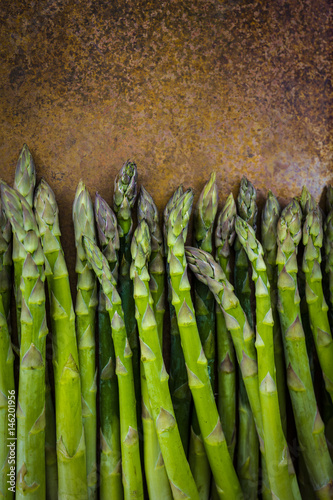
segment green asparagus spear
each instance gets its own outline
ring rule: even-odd
[[[278,267],[278,307],[283,335],[283,339],[287,369],[287,381],[292,403],[299,443],[309,474],[311,482],[318,498],[332,498],[333,486],[333,468],[327,447],[324,432],[324,425],[318,410],[313,388],[300,312],[300,302],[297,281],[297,250],[302,234],[302,229],[301,225],[302,215],[301,207],[296,200],[292,200],[283,211],[279,220],[277,229],[278,243],[277,263]]]
[[[333,328],[333,207],[328,214],[325,220],[324,225],[324,241],[325,263],[325,273],[328,278],[329,300],[331,319],[332,322],[331,325]]]
[[[58,476],[58,500],[87,500],[86,456],[81,404],[81,385],[78,365],[79,363],[75,327],[75,317],[70,288],[68,272],[60,240],[60,233],[58,209],[54,194],[49,185],[43,179],[36,190],[34,204],[36,217],[42,241],[42,245],[45,258],[45,272],[48,284],[52,333],[54,379],[55,383],[55,404]]]
[[[27,201],[31,208],[33,204],[33,195],[36,183],[36,172],[33,158],[26,144],[24,144],[19,156],[18,162],[16,168],[14,182],[14,187]],[[19,258],[14,260],[14,292],[16,304],[17,330],[17,335],[18,347],[20,344],[20,336],[21,296],[20,286],[22,271],[23,260]],[[14,231],[13,236],[13,252],[17,255],[20,244]]]
[[[142,367],[145,375],[143,389],[148,393],[143,399],[144,412],[148,412],[154,428],[154,437],[158,438],[159,446],[152,450],[155,454],[145,452],[145,459],[151,457],[153,474],[147,471],[149,498],[198,498],[196,487],[187,462],[175,418],[168,386],[168,376],[165,370],[162,354],[162,347],[159,335],[159,330],[153,307],[153,300],[149,285],[150,277],[148,267],[148,262],[151,250],[150,233],[148,223],[143,219],[135,230],[131,247],[132,254],[131,275],[134,285],[134,295],[136,307],[136,316],[140,338],[142,357]]]
[[[328,307],[324,298],[322,284],[321,261],[321,249],[323,241],[323,235],[322,218],[318,206],[314,210],[310,211],[306,217],[303,227],[303,243],[305,247],[303,257],[303,264],[302,268],[305,275],[306,283],[306,299],[308,306],[312,332],[317,353],[323,374],[326,389],[330,395],[333,402],[333,345],[328,316]]]
[[[20,367],[17,412],[17,455],[16,468],[17,472],[16,499],[30,498],[39,499],[45,499],[45,356],[47,328],[46,319],[44,281],[45,281],[44,266],[44,257],[41,245],[37,224],[31,208],[25,199],[15,190],[2,183],[1,188],[2,201],[7,215],[17,239],[17,243],[13,258],[23,260],[20,288],[22,302],[21,319]]]
[[[10,466],[14,467],[14,481],[15,479],[15,460],[10,455],[10,450],[7,446],[11,437],[15,439],[15,394],[14,371],[14,356],[11,344],[11,339],[8,324],[10,301],[12,259],[11,253],[12,249],[12,233],[10,223],[6,216],[0,198],[0,498],[7,500],[12,500],[14,497],[14,491],[7,482],[9,480]]]
[[[208,287],[197,280],[194,287],[196,319],[200,338],[208,364],[208,371],[213,390],[215,386],[215,301],[213,296]],[[206,184],[199,197],[194,213],[194,237],[196,246],[212,253],[212,239],[213,227],[218,205],[218,193],[215,180],[216,176],[213,172],[209,180]],[[200,496],[201,500],[209,499],[211,473],[202,438],[196,413],[194,408],[192,415],[192,419],[189,454],[189,462]]]
[[[242,498],[241,488],[230,457],[216,406],[213,392],[209,378],[207,362],[199,336],[190,290],[190,284],[188,280],[184,245],[193,199],[192,190],[187,190],[172,209],[169,216],[168,225],[168,260],[169,264],[172,290],[172,301],[176,311],[178,323],[188,376],[189,384],[193,397],[201,433],[218,493],[220,498]]]
[[[277,389],[279,401],[279,405],[282,425],[285,436],[287,431],[286,396],[285,364],[283,350],[283,346],[277,306],[277,268],[276,264],[277,244],[277,225],[281,210],[279,203],[275,195],[269,190],[264,208],[262,213],[261,226],[261,233],[262,245],[264,253],[264,259],[266,267],[268,279],[270,284],[270,293],[273,321],[274,358],[275,360]]]
[[[58,500],[58,474],[57,465],[56,442],[56,432],[55,415],[48,372],[48,364],[46,364],[45,375],[45,463],[46,485],[46,500]]]
[[[236,440],[236,361],[234,348],[230,333],[227,328],[223,314],[218,304],[216,302],[216,326],[218,370],[218,408],[224,432],[231,457],[233,458]],[[228,280],[230,280],[231,270],[230,260],[231,248],[234,242],[236,233],[234,228],[236,213],[236,206],[232,193],[228,197],[224,206],[218,217],[215,236],[216,258],[223,270]]]
[[[106,308],[106,297],[100,288],[99,295],[98,318],[99,348],[99,397],[100,419],[100,499],[104,500],[111,497],[115,500],[121,500],[123,496],[123,491],[121,475],[120,423],[119,416],[119,398],[117,377],[115,371],[116,362],[109,314]],[[94,209],[99,243],[103,253],[108,262],[111,271],[116,281],[118,277],[118,262],[119,240],[116,217],[112,210],[102,197],[96,194]]]
[[[293,500],[292,486],[288,470],[288,449],[286,440],[283,432],[280,414],[276,378],[273,338],[273,319],[270,294],[270,285],[263,257],[263,249],[256,237],[253,228],[238,216],[235,226],[236,232],[239,240],[245,250],[252,265],[252,278],[255,283],[256,307],[256,347],[258,363],[258,375],[259,391],[265,442],[265,455],[269,481],[273,497]]]
[[[96,411],[96,394],[97,390],[96,381],[95,350],[95,332],[96,310],[98,304],[97,283],[94,273],[88,265],[82,243],[83,234],[96,241],[93,206],[88,192],[81,180],[77,187],[73,207],[73,218],[77,256],[76,260],[77,290],[75,311],[76,315],[76,331],[78,347],[82,397],[82,413],[86,446],[87,478],[89,499],[97,499],[97,484],[96,445],[97,428]]]
[[[177,317],[175,309],[172,303],[172,291],[169,264],[166,262],[168,290],[168,299],[170,318],[170,331],[171,335],[170,352],[170,390],[177,423],[186,455],[187,455],[189,438],[190,420],[191,394],[188,383],[188,379],[177,321]],[[170,211],[175,206],[179,199],[183,194],[183,188],[181,185],[174,193],[167,204],[164,211],[164,224],[163,228],[164,234],[165,256],[168,252],[167,239],[167,229]]]
[[[126,332],[121,300],[116,288],[116,282],[112,274],[105,257],[91,239],[84,237],[83,241],[87,258],[101,285],[106,298],[106,307],[109,312],[116,359],[116,372],[118,380],[120,417],[122,468],[122,475],[125,500],[143,500],[143,487],[138,435],[132,361],[132,354]]]
[[[145,188],[142,185],[138,202],[138,223],[145,219],[149,227],[151,238],[151,255],[148,266],[150,278],[150,289],[153,300],[154,312],[158,327],[161,345],[163,345],[162,340],[164,313],[165,315],[165,272],[164,257],[163,238],[159,223],[159,216],[157,208],[152,198]]]
[[[142,185],[138,203],[138,221],[139,225],[133,236],[131,249],[133,249],[133,243],[139,231],[139,227],[144,227],[146,231],[145,237],[149,240],[141,245],[147,249],[145,261],[150,259],[149,263],[147,276],[150,280],[151,295],[153,300],[153,308],[158,328],[159,341],[162,349],[163,323],[163,318],[165,309],[164,298],[164,270],[162,238],[162,234],[158,224],[159,222],[157,209],[150,195]],[[161,452],[150,403],[146,377],[143,363],[141,360],[141,371],[142,413],[145,475],[149,496],[149,498],[172,498],[171,491],[163,460],[161,460]],[[135,282],[134,284],[134,299],[135,297]],[[140,333],[140,325],[138,322],[138,328]],[[136,257],[132,255],[132,260]],[[132,261],[131,269],[134,264]]]
[[[242,377],[246,390],[247,396],[249,400],[262,450],[264,452],[264,438],[261,409],[259,395],[258,372],[255,346],[253,341],[254,335],[253,331],[250,327],[245,313],[240,304],[239,300],[233,292],[233,287],[227,279],[222,269],[209,253],[187,246],[186,253],[191,270],[195,273],[196,277],[208,285],[213,293],[216,300],[223,312],[227,328],[230,331]],[[244,466],[244,472],[249,465],[248,461]]]
[[[119,279],[119,291],[122,301],[122,305],[124,313],[126,330],[133,357],[132,359],[137,409],[137,419],[140,440],[142,435],[141,410],[140,366],[140,357],[139,344],[136,326],[134,301],[133,294],[133,285],[129,275],[130,270],[131,258],[130,248],[133,230],[132,210],[137,197],[137,165],[133,162],[129,160],[124,164],[114,180],[114,194],[113,196],[114,208],[117,218],[120,241],[119,262],[120,262]]]
[[[239,378],[240,389],[239,394],[239,406],[242,412],[239,422],[239,431],[246,439],[238,442],[237,465],[238,473],[243,491],[245,491],[247,499],[256,498],[258,487],[259,461],[259,447],[257,442],[255,425],[246,391],[242,385],[243,383],[241,375]],[[246,314],[251,327],[253,330],[254,322],[251,301],[251,295],[249,262],[244,249],[236,236],[235,243],[235,263],[234,272],[235,292],[240,301],[240,303]],[[256,228],[257,215],[258,211],[256,201],[256,191],[253,185],[244,175],[240,184],[239,193],[237,199],[238,212],[240,216],[252,226]]]

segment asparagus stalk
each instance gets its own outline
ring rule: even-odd
[[[82,243],[83,234],[96,241],[93,206],[88,192],[81,180],[77,187],[73,207],[73,218],[77,256],[76,260],[77,290],[75,311],[76,315],[76,331],[78,347],[82,397],[82,412],[86,449],[86,462],[88,493],[89,499],[95,499],[97,495],[97,488],[96,441],[97,431],[96,408],[96,395],[97,389],[96,382],[95,349],[95,332],[96,310],[98,304],[97,283],[94,273],[88,265]]]
[[[159,216],[157,208],[151,196],[142,185],[138,202],[138,223],[145,219],[150,230],[151,240],[151,255],[148,266],[150,278],[150,288],[153,301],[154,314],[157,322],[161,347],[163,344],[162,340],[163,334],[163,325],[165,310],[165,272],[164,257],[163,238],[159,223]]]
[[[172,405],[170,393],[168,386],[168,379],[163,360],[158,324],[153,309],[153,300],[149,285],[150,276],[149,275],[148,264],[151,248],[149,227],[145,220],[142,220],[135,231],[131,246],[132,256],[131,275],[134,285],[134,293],[136,308],[136,315],[140,339],[143,365],[145,376],[145,382],[144,387],[147,391],[148,398],[144,399],[144,405],[148,401],[149,405],[148,409],[160,445],[159,456],[155,456],[153,465],[155,469],[154,478],[156,482],[154,490],[148,486],[149,498],[199,498],[194,481],[189,468],[181,441]],[[166,470],[168,475],[165,479],[163,474]],[[170,485],[165,481],[169,477]],[[161,463],[166,466],[160,469]]]
[[[114,180],[114,194],[113,196],[114,208],[117,218],[120,241],[119,262],[120,262],[119,283],[118,289],[122,300],[122,305],[124,313],[126,330],[133,358],[132,359],[135,389],[137,418],[140,440],[142,435],[141,408],[140,366],[140,357],[138,336],[136,328],[135,311],[133,292],[133,285],[129,274],[130,270],[131,258],[130,248],[133,230],[132,210],[137,197],[137,165],[133,162],[129,160],[124,164]]]
[[[17,239],[16,253],[12,256],[18,259],[18,253],[23,262],[20,288],[22,301],[21,318],[20,368],[17,413],[17,470],[16,499],[30,498],[39,499],[45,499],[45,353],[47,329],[46,320],[44,283],[45,279],[44,270],[44,257],[41,245],[37,224],[31,208],[25,199],[15,190],[10,188],[3,183],[1,187],[2,201],[7,215]]]
[[[158,330],[159,341],[162,349],[163,341],[163,318],[165,309],[164,298],[164,270],[162,238],[162,234],[158,224],[158,212],[153,200],[147,191],[142,186],[138,202],[138,221],[139,225],[133,236],[131,248],[133,251],[134,240],[140,232],[139,227],[145,227],[144,240],[141,244],[142,250],[146,249],[145,257],[145,261],[149,259],[148,269],[146,277],[150,279],[149,284],[151,291],[152,303]],[[141,359],[141,369],[142,415],[144,442],[144,458],[145,474],[149,498],[172,498],[171,490],[162,457],[154,420],[152,414],[144,366]],[[135,299],[135,282],[134,285],[134,297]],[[140,333],[140,325],[138,322],[138,328]],[[136,258],[132,255],[132,261]],[[132,262],[131,269],[135,263]]]
[[[118,380],[119,396],[122,465],[122,476],[125,500],[135,499],[139,500],[143,499],[143,488],[138,435],[132,361],[132,354],[126,332],[121,299],[116,289],[116,282],[109,267],[106,259],[92,240],[84,236],[83,241],[87,258],[101,285],[106,298],[106,307],[109,312],[116,359],[116,372]]]
[[[310,211],[306,217],[303,227],[303,243],[305,247],[303,257],[303,264],[302,268],[305,275],[306,283],[306,300],[308,305],[311,327],[315,346],[323,374],[326,388],[333,402],[333,345],[328,316],[328,307],[324,298],[322,285],[321,260],[321,250],[323,239],[322,217],[318,206],[314,210]]]
[[[286,388],[285,371],[285,364],[281,331],[279,321],[279,317],[277,309],[277,268],[276,264],[277,244],[277,225],[281,210],[279,203],[275,195],[269,190],[266,202],[262,213],[261,226],[261,237],[267,274],[270,285],[270,294],[273,320],[274,322],[273,329],[274,355],[276,371],[276,379],[281,421],[285,437],[287,434]]]
[[[185,452],[187,455],[189,438],[190,420],[191,393],[189,388],[184,356],[181,344],[181,340],[178,327],[176,311],[172,303],[172,291],[170,273],[170,265],[166,262],[168,290],[168,298],[170,318],[170,331],[171,335],[170,350],[170,390],[177,423]],[[167,229],[170,212],[177,203],[179,199],[183,194],[183,188],[181,185],[174,193],[167,204],[164,211],[164,234],[165,254],[167,255],[168,251],[167,238]],[[186,241],[186,234],[184,238]]]
[[[6,216],[0,198],[0,498],[11,500],[14,498],[14,491],[9,489],[8,481],[10,472],[14,470],[13,476],[15,479],[15,460],[10,455],[10,450],[7,445],[9,444],[11,438],[15,438],[15,394],[14,371],[14,356],[11,344],[11,339],[8,324],[10,300],[11,271],[12,263],[11,253],[12,247],[12,233],[10,223]]]
[[[32,207],[33,203],[33,195],[36,183],[36,172],[33,158],[27,145],[24,144],[20,153],[16,168],[14,182],[14,188],[26,199],[29,206]],[[22,272],[23,260],[20,258],[16,259],[13,259],[14,263],[14,292],[16,304],[18,346],[20,345],[21,327],[20,323],[21,313],[21,294],[20,287]],[[16,254],[19,252],[20,243],[14,231],[13,236],[13,253]]]
[[[187,276],[187,267],[184,244],[193,200],[192,190],[187,190],[170,212],[168,224],[168,260],[169,264],[172,290],[172,301],[176,311],[177,318],[189,381],[189,386],[191,390],[205,447],[206,452],[214,478],[217,490],[220,498],[242,498],[242,494],[238,479],[232,464],[215,402],[214,396],[208,373],[207,361],[200,341],[190,290],[190,286]]]
[[[246,439],[238,442],[237,465],[238,473],[243,491],[247,491],[247,499],[256,498],[258,487],[259,459],[259,448],[256,435],[255,423],[253,417],[249,400],[245,389],[242,385],[243,384],[242,377],[239,377],[239,407],[241,411],[241,417],[239,421],[239,433]],[[234,272],[235,292],[240,301],[240,303],[246,314],[251,327],[253,330],[254,322],[251,301],[250,272],[248,259],[245,251],[237,237],[235,238],[235,263]],[[243,177],[240,184],[240,188],[237,200],[238,210],[239,215],[252,226],[256,228],[257,215],[258,211],[256,201],[256,191],[253,185],[248,181],[246,177]],[[266,477],[263,482],[267,482]]]
[[[79,363],[75,327],[75,317],[70,288],[68,272],[60,240],[60,233],[58,209],[54,194],[49,185],[43,179],[36,190],[34,205],[36,217],[42,241],[42,245],[45,258],[45,272],[47,277],[50,303],[50,310],[52,333],[54,378],[55,382],[55,402],[58,478],[58,500],[87,500],[86,457],[81,405],[81,385],[78,365]],[[69,411],[72,417],[68,418]]]
[[[208,287],[197,280],[194,286],[196,319],[200,338],[208,364],[209,377],[214,391],[215,383],[215,301],[213,296]],[[194,212],[194,238],[197,247],[212,253],[212,241],[213,227],[218,205],[218,193],[215,180],[217,176],[213,172],[201,193]],[[202,500],[209,498],[211,473],[202,438],[196,413],[194,408],[192,415],[192,419],[189,454],[189,462],[200,496]]]
[[[259,392],[265,441],[265,455],[269,481],[273,497],[287,499],[293,499],[292,486],[288,470],[288,449],[281,422],[276,376],[273,339],[273,327],[274,323],[271,304],[270,285],[263,257],[263,249],[250,225],[238,217],[236,221],[235,227],[238,238],[244,249],[252,265],[252,278],[255,283],[256,307],[256,347],[258,363],[258,374]]]
[[[223,314],[218,304],[216,302],[216,326],[218,370],[218,409],[231,457],[233,459],[236,441],[236,363],[235,352],[230,333],[227,328]],[[234,228],[236,213],[236,206],[232,193],[228,197],[224,206],[218,217],[215,235],[216,258],[223,270],[228,280],[230,280],[231,270],[230,260],[231,248],[234,242],[236,233]]]
[[[45,463],[46,485],[46,500],[58,500],[58,474],[57,465],[56,442],[56,430],[54,406],[52,399],[51,388],[48,373],[48,364],[46,364],[45,375],[45,422]]]
[[[99,347],[99,398],[100,420],[100,499],[104,500],[111,497],[116,500],[121,500],[123,496],[123,491],[121,475],[120,423],[119,416],[119,398],[117,377],[115,371],[116,362],[109,314],[106,308],[106,298],[101,288],[99,294],[98,319]],[[116,216],[103,198],[96,193],[94,209],[99,243],[104,255],[107,260],[114,278],[117,282],[118,274],[118,263],[119,239]]]
[[[297,200],[292,200],[283,211],[279,220],[277,229],[278,243],[277,263],[278,267],[278,307],[283,335],[283,339],[287,369],[287,383],[291,398],[298,437],[302,452],[309,474],[311,482],[318,498],[331,498],[333,489],[333,468],[327,447],[324,432],[324,425],[318,410],[314,393],[300,312],[300,302],[297,283],[297,250],[302,234],[301,222],[302,216],[301,208]]]
[[[325,273],[328,278],[329,298],[329,302],[331,315],[332,325],[333,327],[333,207],[328,214],[325,220],[324,225],[324,241],[325,263]]]
[[[330,212],[333,208],[333,187],[332,185],[328,185],[327,187],[326,194],[326,201],[325,199],[326,204],[326,208],[327,212]]]

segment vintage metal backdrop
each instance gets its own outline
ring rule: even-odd
[[[77,183],[82,177],[93,196],[96,190],[111,203],[115,174],[127,158],[137,161],[140,182],[149,190],[161,211],[175,188],[181,183],[194,188],[197,196],[212,170],[216,171],[221,205],[231,190],[236,194],[243,173],[255,184],[262,201],[270,187],[284,204],[306,184],[317,200],[321,198],[326,184],[333,182],[332,151],[332,44],[331,2],[327,0],[284,1],[196,0],[121,1],[99,0],[12,0],[1,2],[0,128],[1,177],[11,185],[18,155],[23,143],[27,143],[34,156],[39,178],[44,176],[54,190],[59,204],[64,245],[71,272],[74,273],[74,252],[71,208]]]

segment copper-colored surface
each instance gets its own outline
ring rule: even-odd
[[[262,200],[270,187],[284,203],[299,192],[305,183],[318,201],[325,185],[333,182],[331,116],[332,95],[331,78],[332,67],[331,52],[332,33],[329,0],[273,1],[143,1],[80,0],[76,2],[55,0],[32,1],[14,0],[1,2],[0,13],[2,17],[0,83],[1,177],[12,184],[16,161],[22,145],[25,141],[33,153],[39,177],[44,176],[54,189],[59,204],[64,245],[72,273],[74,268],[74,254],[71,208],[77,183],[83,177],[93,197],[96,190],[111,203],[115,174],[127,158],[134,158],[138,164],[139,180],[153,196],[161,210],[176,187],[181,183],[194,188],[198,194],[212,170],[216,170],[221,204],[231,189],[236,195],[241,176],[245,174],[255,184]]]

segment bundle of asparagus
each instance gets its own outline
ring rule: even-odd
[[[16,168],[14,189],[1,182],[0,230],[0,498],[51,499],[185,499],[202,500],[255,498],[293,500],[304,498],[333,499],[332,439],[333,435],[332,293],[333,271],[333,187],[326,191],[326,215],[306,188],[281,211],[278,200],[270,190],[262,212],[260,238],[256,229],[258,211],[255,186],[245,177],[241,180],[237,203],[230,193],[216,221],[219,189],[213,172],[198,198],[193,217],[193,246],[186,246],[194,196],[194,192],[179,186],[165,207],[163,230],[156,204],[146,189],[141,185],[136,218],[134,212],[138,190],[138,173],[135,163],[127,160],[116,177],[113,192],[114,213],[106,201],[97,193],[94,205],[82,180],[78,184],[73,205],[77,281],[74,311],[69,276],[62,247],[56,196],[43,178],[36,188],[36,168],[28,147],[24,145]],[[46,341],[49,328],[53,365],[47,366]],[[15,309],[9,298],[14,289]]]

